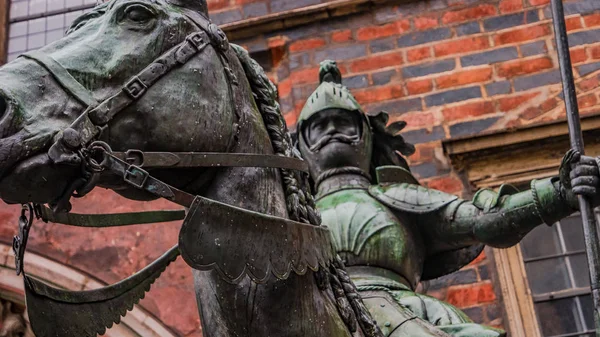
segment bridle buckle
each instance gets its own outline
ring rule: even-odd
[[[201,50],[204,46],[204,42],[203,35],[205,35],[201,32],[197,32],[197,33],[190,34],[190,35],[186,37],[186,41],[187,41],[194,46],[197,50]]]
[[[123,89],[131,98],[135,100],[142,96],[145,92],[147,90],[147,86],[144,83],[139,77],[135,76],[131,80],[127,82],[123,88]]]
[[[148,172],[134,165],[130,165],[125,172],[124,177],[124,181],[137,188],[142,190],[149,176]]]
[[[144,163],[144,155],[143,151],[134,149],[130,149],[125,152],[125,157],[124,159],[128,164],[133,165],[140,167],[142,167]]]

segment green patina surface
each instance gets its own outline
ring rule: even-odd
[[[320,71],[321,84],[309,98],[298,122],[299,148],[309,165],[317,190],[317,207],[322,214],[323,224],[331,229],[336,249],[347,265],[349,274],[359,290],[366,306],[386,336],[431,336],[480,337],[507,336],[503,331],[474,323],[466,314],[449,304],[414,291],[419,282],[446,275],[458,270],[476,258],[485,245],[501,248],[513,246],[535,227],[544,224],[550,225],[572,213],[578,207],[571,187],[570,168],[575,153],[568,152],[561,167],[561,177],[532,181],[530,189],[520,192],[507,184],[496,191],[485,189],[476,193],[472,200],[464,200],[450,194],[420,186],[400,154],[409,155],[415,150],[398,135],[405,123],[387,124],[388,116],[384,111],[374,117],[365,115],[348,90],[341,85],[341,75],[334,62],[325,60]],[[598,172],[593,158],[586,158],[585,168],[574,172],[574,176],[581,175],[592,185]],[[349,119],[351,114],[361,114],[362,118]]]

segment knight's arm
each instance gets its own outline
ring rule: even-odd
[[[518,192],[510,186],[504,186],[497,192],[487,189],[479,191],[474,197],[472,201],[458,199],[432,213],[426,214],[420,217],[422,228],[426,228],[427,236],[434,241],[457,247],[478,243],[483,243],[494,247],[505,248],[517,244],[526,234],[539,225],[544,224],[550,225],[576,211],[576,207],[572,201],[568,202],[565,191],[557,177],[548,179],[532,181],[530,189],[522,192]]]

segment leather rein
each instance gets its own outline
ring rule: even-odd
[[[82,197],[94,188],[100,173],[108,171],[121,177],[123,181],[136,188],[186,207],[192,206],[195,196],[167,184],[151,176],[144,168],[246,167],[256,167],[275,168],[308,172],[308,166],[303,160],[279,155],[209,152],[146,152],[138,150],[131,150],[124,152],[113,152],[108,144],[98,140],[103,130],[117,114],[142,97],[150,87],[172,70],[182,66],[199,54],[210,44],[215,48],[227,75],[230,97],[235,100],[232,85],[238,84],[230,65],[228,53],[230,47],[226,36],[222,30],[201,14],[181,7],[185,16],[201,29],[190,34],[180,43],[163,54],[131,79],[114,95],[101,102],[95,100],[92,93],[73,77],[66,69],[50,56],[38,51],[29,52],[21,56],[36,62],[50,73],[64,90],[87,107],[83,113],[66,129],[59,136],[48,152],[50,159],[56,164],[82,165],[82,177],[73,182],[64,195],[52,208],[42,205],[24,204],[19,221],[19,234],[13,238],[17,276],[23,271],[23,260],[29,232],[34,217],[47,221],[82,227],[108,227],[182,220],[186,217],[185,211],[158,211],[109,214],[82,214],[70,213],[70,197]]]

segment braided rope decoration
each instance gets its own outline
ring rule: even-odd
[[[261,114],[271,140],[275,153],[282,156],[292,157],[301,159],[300,153],[294,147],[277,99],[277,90],[273,83],[269,80],[261,66],[249,56],[246,50],[239,46],[231,44],[243,67],[252,89],[255,100]],[[319,226],[321,221],[308,182],[308,174],[281,169],[285,189],[286,205],[291,219],[297,221]]]
[[[345,297],[356,315],[355,318],[366,337],[383,337],[383,333],[379,328],[368,310],[365,306],[356,287],[350,278],[340,257],[337,255],[331,267],[331,273],[336,275],[339,281],[345,294]],[[332,287],[337,298],[336,288],[332,281]],[[347,326],[352,327],[351,323],[346,322]],[[338,309],[340,309],[340,305],[338,301]]]
[[[256,63],[242,47],[232,44],[232,48],[236,53],[243,67],[250,84],[257,105],[261,113],[276,154],[301,159],[301,153],[294,147],[277,99],[277,91],[273,83],[269,80],[261,66]],[[335,295],[338,309],[342,318],[351,332],[357,331],[357,323],[367,337],[383,337],[382,333],[372,318],[345,269],[343,262],[338,256],[333,262],[329,270],[320,269],[315,275],[318,287],[324,291],[330,284]],[[288,170],[281,170],[285,188],[286,200],[286,205],[291,219],[317,226],[321,225],[321,219],[316,207],[315,200],[310,190],[309,175]]]

